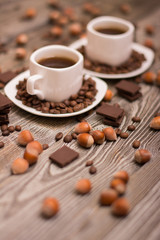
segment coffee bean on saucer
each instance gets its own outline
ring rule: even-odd
[[[9,126],[8,128],[9,132],[12,132],[10,133],[14,132],[15,128],[14,126]]]
[[[73,139],[71,135],[66,135],[63,140],[65,143],[70,143],[72,140]]]
[[[71,95],[70,99],[72,100],[76,100],[78,98],[78,94],[74,94],[72,95]]]
[[[42,107],[42,113],[49,113],[49,108],[47,107]]]
[[[127,128],[127,130],[132,131],[136,130],[135,129],[135,126],[133,125],[129,125]]]
[[[67,109],[68,114],[69,113],[73,113],[73,109],[69,107]]]
[[[55,137],[55,140],[58,141],[61,139],[62,139],[63,135],[63,133],[62,132],[58,132]]]
[[[67,109],[60,109],[60,113],[63,114],[67,113]]]
[[[77,104],[77,102],[73,100],[73,101],[70,102],[70,106],[73,107]]]
[[[95,174],[97,172],[97,168],[96,167],[92,165],[89,169],[89,173],[91,174]]]
[[[139,140],[135,140],[132,144],[133,147],[135,148],[139,148],[140,144],[140,141]]]
[[[140,122],[141,121],[140,117],[136,116],[132,118],[132,121],[135,122]]]
[[[125,139],[130,135],[126,132],[121,132],[120,135],[121,138]]]
[[[2,130],[2,135],[5,136],[9,136],[10,132],[7,130],[3,131]]]
[[[21,126],[20,125],[16,125],[15,128],[16,131],[21,131]]]
[[[1,141],[0,144],[0,148],[3,148],[4,146],[4,142]]]

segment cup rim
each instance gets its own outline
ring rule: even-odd
[[[110,39],[119,39],[131,34],[131,32],[132,34],[135,28],[133,24],[131,22],[121,18],[110,16],[102,16],[100,17],[94,18],[94,19],[90,21],[87,25],[87,31],[91,32],[93,34],[105,39],[105,38]],[[125,32],[121,34],[114,35],[104,34],[99,32],[94,29],[94,25],[97,23],[103,22],[104,21],[110,21],[114,23],[118,22],[119,23],[123,24],[128,27],[128,30]]]
[[[31,62],[38,66],[39,67],[44,68],[42,69],[47,69],[51,71],[55,71],[59,72],[59,71],[63,72],[61,71],[66,71],[67,69],[71,69],[75,67],[81,62],[83,61],[83,55],[79,52],[76,50],[66,46],[62,45],[48,45],[43,47],[42,47],[36,50],[31,54],[30,58],[30,62]],[[62,68],[53,68],[47,67],[38,63],[35,59],[36,55],[42,51],[44,51],[46,49],[56,49],[58,48],[62,50],[67,50],[73,53],[77,56],[78,56],[78,61],[73,65],[68,67]]]

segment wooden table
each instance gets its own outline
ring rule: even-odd
[[[76,123],[76,118],[48,118],[32,115],[14,106],[9,116],[11,125],[21,125],[23,129],[29,129],[40,142],[49,144],[49,148],[41,154],[37,164],[29,169],[28,173],[20,176],[11,175],[10,168],[12,161],[19,156],[23,156],[24,149],[17,145],[16,140],[18,133],[14,132],[8,137],[0,137],[0,141],[5,141],[5,147],[0,152],[0,240],[24,240],[28,239],[35,240],[55,239],[94,240],[106,239],[131,240],[160,240],[160,140],[160,133],[149,129],[149,124],[155,112],[160,110],[160,88],[154,85],[141,84],[143,98],[131,103],[115,95],[111,103],[117,102],[125,108],[126,115],[120,129],[125,131],[133,116],[138,115],[142,118],[141,124],[136,124],[136,130],[125,140],[120,138],[115,142],[106,142],[99,146],[94,145],[90,150],[79,148],[75,140],[67,145],[80,152],[80,158],[65,168],[61,169],[52,164],[48,158],[51,153],[63,145],[63,141],[55,142],[55,134],[61,130],[65,135],[73,130]],[[29,56],[34,49],[49,44],[58,42],[68,44],[78,39],[69,35],[66,27],[63,38],[50,40],[43,37],[51,27],[48,23],[48,15],[51,10],[46,4],[44,0],[33,1],[29,0],[0,0],[0,39],[6,42],[8,51],[6,54],[0,54],[0,66],[3,71],[11,69],[15,70],[19,67],[28,66]],[[102,11],[101,15],[111,15],[126,18],[137,24],[136,39],[141,44],[148,37],[144,31],[145,24],[153,24],[156,30],[155,35],[151,36],[157,49],[154,63],[151,69],[156,72],[160,67],[160,47],[159,43],[160,35],[160,0],[145,1],[133,0],[127,1],[132,7],[130,14],[124,15],[118,8],[123,1],[119,0],[92,0]],[[114,173],[121,169],[127,170],[130,176],[126,196],[131,205],[131,213],[125,218],[117,218],[111,215],[109,207],[100,207],[98,201],[101,190],[108,187]],[[50,220],[43,219],[40,215],[40,210],[43,199],[48,196],[52,196],[58,198],[61,206],[59,214]],[[142,148],[148,149],[152,154],[152,160],[141,167],[134,162],[133,158],[135,150],[131,145],[135,139],[140,139]],[[15,61],[15,39],[18,34],[23,32],[28,33],[29,41],[26,47],[27,51],[27,58],[23,61]],[[80,196],[74,193],[74,186],[77,180],[84,177],[91,180],[93,187],[91,193],[85,196]],[[72,6],[76,12],[76,16],[85,24],[91,18],[83,12],[81,6],[86,1],[60,0],[63,7]],[[32,21],[20,21],[26,8],[34,6],[39,14]],[[93,129],[103,129],[102,118],[93,113],[85,118],[92,125]],[[97,169],[97,175],[90,175],[85,165],[87,159],[92,159]],[[115,92],[114,81],[106,80],[110,87]]]

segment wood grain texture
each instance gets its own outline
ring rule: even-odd
[[[136,115],[140,116],[142,120],[140,124],[136,124],[136,130],[130,133],[128,139],[119,139],[115,142],[106,142],[99,146],[94,145],[91,149],[87,150],[79,147],[75,141],[66,144],[80,153],[80,158],[62,170],[49,161],[49,155],[63,145],[63,141],[55,142],[54,138],[57,132],[61,131],[65,134],[72,132],[77,122],[76,118],[58,119],[54,118],[50,119],[29,114],[15,106],[10,113],[10,125],[21,125],[23,129],[29,129],[33,134],[36,140],[49,144],[49,148],[41,154],[37,164],[31,167],[26,174],[19,176],[11,176],[10,169],[12,161],[19,156],[23,156],[24,148],[17,145],[16,140],[18,133],[14,132],[8,137],[0,137],[0,141],[5,141],[5,147],[0,152],[0,240],[24,240],[28,239],[41,240],[51,239],[62,240],[100,240],[104,239],[111,240],[160,240],[160,234],[160,162],[160,132],[149,129],[149,124],[155,112],[160,111],[160,88],[140,83],[143,98],[131,103],[115,95],[111,103],[117,102],[127,111],[120,129],[126,131],[128,125],[132,123],[131,118]],[[0,24],[1,34],[0,39],[5,40],[9,49],[8,54],[0,54],[0,66],[3,71],[10,69],[16,69],[21,66],[28,66],[28,59],[33,49],[53,42],[42,39],[42,35],[49,29],[47,14],[51,11],[43,0],[32,1],[28,0],[23,1],[17,0],[0,0]],[[160,34],[159,26],[160,8],[159,0],[149,1],[128,0],[132,7],[130,15],[124,15],[118,10],[122,0],[94,1],[102,10],[102,14],[123,17],[137,23],[136,40],[142,44],[147,37],[143,31],[146,24],[154,24],[157,33],[152,37],[157,49],[155,62],[151,69],[157,71],[160,66],[160,48],[159,44]],[[108,187],[114,173],[121,169],[127,170],[130,176],[126,196],[131,204],[131,211],[127,218],[120,219],[111,215],[110,208],[100,207],[98,201],[101,190]],[[55,218],[48,220],[43,219],[40,215],[41,203],[46,196],[53,196],[60,200],[61,210]],[[15,60],[15,39],[18,33],[25,32],[29,35],[29,42],[26,47],[28,54],[26,60],[21,62]],[[147,148],[152,154],[152,160],[143,166],[136,165],[133,159],[135,150],[131,145],[135,139],[141,140],[141,148]],[[89,178],[93,186],[91,193],[86,196],[79,196],[74,191],[75,182],[82,177]],[[63,6],[73,6],[78,16],[86,22],[90,18],[81,12],[81,7],[84,1],[62,0]],[[32,21],[23,23],[19,20],[26,8],[34,5],[39,15]],[[94,112],[86,118],[94,129],[103,129],[102,117],[98,116]],[[97,175],[90,175],[85,165],[88,159],[93,160],[97,170]],[[108,80],[109,87],[116,93],[114,84],[118,81]],[[70,43],[76,39],[68,37],[66,28],[66,36],[62,42]]]

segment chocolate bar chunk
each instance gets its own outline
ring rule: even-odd
[[[103,123],[107,125],[115,127],[119,127],[123,120],[125,114],[124,110],[122,116],[115,121],[110,119],[106,118],[103,119]]]
[[[7,97],[0,93],[0,111],[10,107],[12,106],[12,103]]]
[[[142,93],[138,92],[134,95],[132,96],[120,91],[119,90],[119,95],[120,95],[125,98],[131,102],[134,101],[142,96]]]
[[[16,77],[16,73],[15,73],[11,71],[6,71],[8,72],[0,73],[0,82],[4,83],[2,84],[7,84],[9,81],[15,77]]]
[[[103,105],[99,107],[96,111],[97,114],[101,115],[113,120],[117,120],[121,115],[122,117],[123,111],[124,110],[120,108],[113,105],[105,104],[103,104]]]
[[[66,146],[63,146],[63,147],[59,149],[53,153],[51,154],[49,158],[60,167],[63,167],[67,165],[79,157],[79,153],[78,153],[70,148]]]
[[[8,120],[8,114],[4,115],[5,114],[1,115],[0,116],[0,121],[3,121]]]
[[[126,93],[131,96],[134,96],[138,91],[139,93],[140,87],[138,85],[132,82],[130,82],[125,80],[121,80],[120,82],[115,85],[115,86],[118,90],[119,91]]]

